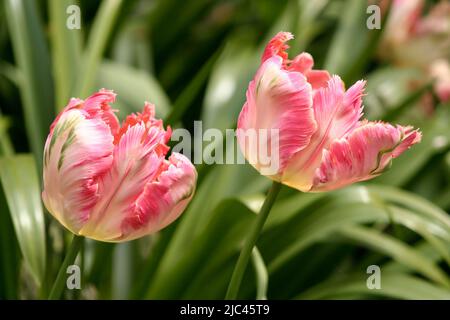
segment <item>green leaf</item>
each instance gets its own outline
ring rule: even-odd
[[[125,299],[129,296],[133,280],[138,279],[134,274],[133,270],[134,266],[134,261],[133,256],[137,242],[133,241],[131,242],[119,243],[114,246],[114,252],[112,264],[112,293],[112,299]]]
[[[255,216],[249,209],[239,202],[235,200],[227,200],[222,202],[213,210],[211,219],[209,219],[207,226],[179,251],[176,259],[166,260],[160,267],[154,276],[154,280],[146,298],[155,299],[164,299],[179,298],[182,293],[189,290],[188,297],[204,298],[208,297],[204,289],[204,280],[213,281],[210,276],[205,277],[204,275],[210,275],[210,270],[221,265],[231,257],[237,258],[237,254],[249,227]],[[221,288],[221,294],[225,295],[226,285]],[[231,277],[231,268],[227,270],[227,277]]]
[[[140,70],[144,70],[149,73],[154,73],[153,59],[152,55],[151,44],[148,40],[149,36],[146,26],[149,20],[145,19],[146,20],[129,20],[124,23],[115,40],[112,49],[112,57],[114,61],[121,64],[134,66]]]
[[[204,101],[202,118],[206,128],[215,128],[223,130],[235,125],[237,117],[245,101],[245,88],[251,79],[257,67],[258,59],[254,46],[241,37],[235,36],[228,41],[223,51],[212,69],[205,95]]]
[[[313,288],[297,296],[295,299],[328,299],[339,298],[340,295],[347,294],[354,294],[360,297],[369,296],[411,300],[450,300],[450,290],[430,283],[417,277],[398,273],[387,272],[382,269],[381,276],[381,289],[368,289],[366,282],[369,275],[366,274],[362,269],[360,274],[351,275],[324,282]]]
[[[112,299],[113,287],[112,275],[114,251],[116,244],[102,242],[86,239],[85,244],[85,252],[86,268],[85,272],[87,273],[86,281],[94,285],[98,292],[99,299]]]
[[[144,298],[150,285],[154,278],[154,275],[158,266],[158,264],[164,253],[177,226],[177,221],[160,232],[152,236],[151,241],[151,247],[150,252],[146,260],[142,263],[137,271],[139,273],[139,277],[140,281],[134,283],[130,296],[130,299],[139,299]]]
[[[450,208],[450,187],[449,187],[445,190],[444,190],[439,194],[438,194],[434,200],[435,203],[440,207],[446,210],[449,210]]]
[[[281,224],[287,222],[291,219],[297,214],[311,205],[327,197],[327,193],[295,193],[295,194],[282,200],[278,200],[275,204],[265,226],[265,229],[269,229]]]
[[[21,74],[17,67],[7,62],[3,61],[1,62],[0,63],[0,74],[2,75],[12,83],[17,86],[19,87],[21,83],[22,79],[21,78]]]
[[[14,53],[16,63],[20,71],[20,89],[28,138],[33,152],[36,158],[39,170],[42,166],[42,157],[45,140],[47,136],[49,127],[53,117],[53,85],[52,81],[49,54],[35,1],[17,0],[8,0],[4,2],[6,7],[6,17],[11,37]]]
[[[344,9],[341,15],[338,28],[326,56],[325,69],[331,73],[341,75],[345,80],[344,74],[352,69],[353,65],[368,44],[368,38],[369,31],[366,27],[366,14],[367,4],[365,1],[355,0],[347,0],[341,5]],[[354,40],[358,38],[358,42]]]
[[[173,43],[179,41],[179,35],[196,23],[200,16],[198,16],[214,3],[209,0],[200,0],[192,2],[182,2],[175,0],[165,0],[155,2],[155,8],[149,18],[149,22],[151,29],[153,32],[152,37],[157,38],[161,50],[170,50],[169,48],[173,47]]]
[[[14,150],[9,136],[7,132],[10,126],[10,122],[8,118],[2,117],[0,115],[0,155],[3,156],[8,155],[8,156],[13,154]]]
[[[14,228],[12,223],[10,214],[4,194],[2,189],[0,191],[0,299],[17,299],[19,290],[18,285],[19,281],[20,259],[20,253],[14,232]]]
[[[446,287],[450,287],[450,281],[444,272],[412,248],[409,246],[394,238],[385,234],[382,234],[370,228],[359,226],[348,226],[339,230],[339,233],[361,245],[363,245],[389,256],[403,264],[408,266],[413,270],[419,273],[441,285]]]
[[[268,268],[270,273],[275,272],[300,252],[314,243],[327,238],[333,233],[347,225],[355,223],[365,223],[373,221],[386,215],[381,209],[361,203],[355,203],[342,206],[329,204],[315,211],[310,215],[305,217],[303,221],[295,223],[291,221],[289,229],[286,225],[277,228],[277,232],[268,233],[263,235],[260,242],[259,247],[268,256]],[[277,245],[269,245],[278,239]]]
[[[184,252],[194,240],[196,236],[205,232],[210,222],[214,217],[214,209],[220,204],[222,200],[239,195],[254,194],[263,190],[270,184],[270,180],[260,176],[258,172],[247,165],[223,165],[214,167],[199,187],[192,201],[186,211],[182,216],[175,232],[164,254],[159,263],[158,270],[164,270],[177,263],[180,257],[180,252]]]
[[[416,252],[417,252],[431,262],[436,264],[440,263],[442,256],[436,251],[434,246],[428,242],[423,240],[418,242],[414,245]],[[383,265],[383,270],[388,272],[409,273],[412,271],[409,267],[395,260],[391,260]]]
[[[307,248],[286,264],[280,270],[275,273],[270,274],[270,289],[269,293],[271,299],[291,299],[300,292],[302,292],[315,285],[324,281],[329,277],[336,274],[341,275],[346,274],[347,270],[345,267],[355,251],[355,248],[350,245],[341,242],[336,239],[330,237]]]
[[[317,242],[327,238],[334,232],[345,225],[357,223],[366,223],[378,220],[387,220],[388,217],[384,209],[379,206],[371,205],[370,195],[366,188],[359,186],[341,190],[337,192],[318,194],[295,195],[278,201],[274,207],[266,226],[265,231],[260,240],[259,247],[266,259],[270,273],[275,272],[305,249]]]
[[[300,13],[298,20],[297,19],[294,32],[296,39],[291,47],[294,53],[298,53],[306,49],[312,40],[323,28],[324,24],[320,18],[320,16],[328,5],[330,0],[307,1],[309,0],[300,0],[296,2],[298,2]]]
[[[412,193],[407,192],[397,188],[386,186],[369,185],[368,188],[371,192],[375,192],[385,200],[391,203],[397,204],[401,206],[434,219],[444,226],[449,233],[450,231],[450,218],[447,213],[432,203],[417,195]]]
[[[203,87],[209,76],[211,69],[218,57],[222,49],[220,47],[209,59],[201,68],[194,77],[184,89],[180,94],[174,103],[172,109],[170,113],[167,117],[165,122],[170,125],[173,125],[180,121],[182,117],[197,96],[200,91]]]
[[[45,270],[46,255],[44,219],[40,195],[40,187],[35,164],[32,155],[16,155],[18,156],[4,157],[0,159],[0,166],[1,170],[0,174],[2,186],[7,200],[16,234],[23,257],[35,280],[38,284],[42,284]]]
[[[89,37],[87,45],[82,57],[81,66],[77,78],[73,95],[77,97],[86,97],[90,94],[94,87],[98,68],[99,66],[110,35],[119,12],[123,0],[109,0],[101,3],[100,7],[96,15]]]
[[[363,76],[365,69],[369,66],[374,55],[377,51],[378,44],[381,38],[385,23],[389,14],[389,8],[383,13],[379,28],[369,29],[367,25],[369,16],[367,11],[368,5],[357,0],[348,0],[344,2],[333,2],[337,10],[333,12],[335,16],[339,17],[339,23],[325,61],[325,68],[332,73],[340,75],[344,82],[348,83],[352,83],[358,80]],[[353,40],[358,38],[358,41]]]
[[[259,243],[259,247],[266,258],[270,274],[280,270],[308,247],[317,242],[328,239],[333,233],[340,230],[346,226],[365,223],[378,223],[387,224],[393,221],[417,233],[425,238],[439,254],[448,259],[447,249],[450,237],[450,230],[446,224],[443,212],[428,202],[414,195],[403,192],[404,201],[399,201],[395,195],[401,191],[394,188],[386,188],[385,193],[379,193],[384,188],[355,186],[323,195],[295,195],[279,201],[273,210],[271,217],[266,226],[265,231]],[[409,202],[407,206],[403,206],[403,202]],[[384,197],[386,192],[391,197]],[[415,201],[408,201],[411,197]]]
[[[128,66],[112,62],[103,62],[100,67],[97,83],[99,87],[103,87],[114,90],[117,94],[117,102],[120,108],[119,115],[123,117],[132,112],[141,112],[145,101],[155,104],[158,117],[165,117],[171,108],[169,99],[163,89],[158,82],[152,75]]]
[[[410,211],[394,206],[390,206],[388,209],[392,211],[394,223],[398,223],[408,227],[409,229],[414,231],[428,241],[434,248],[444,259],[450,266],[450,254],[448,248],[450,245],[450,233],[445,230],[434,223],[427,221],[416,214]]]
[[[271,26],[264,38],[261,42],[259,50],[262,53],[266,45],[278,32],[282,31],[291,32],[297,37],[296,30],[297,30],[297,26],[300,22],[300,14],[304,11],[300,10],[301,3],[303,3],[303,0],[297,1],[288,1],[286,4],[284,9],[279,16],[274,22]],[[290,42],[294,42],[301,41],[298,39]],[[320,1],[315,2],[321,2]]]
[[[391,66],[378,68],[367,76],[367,82],[366,95],[364,98],[366,116],[370,119],[379,119],[384,118],[387,113],[395,112],[396,108],[406,101],[411,92],[411,81],[419,81],[422,75],[420,71],[414,68],[395,68]]]
[[[396,105],[390,107],[390,111],[386,113],[382,118],[386,121],[394,121],[407,110],[411,108],[416,104],[421,102],[422,98],[424,97],[426,93],[430,93],[433,88],[433,83],[430,81],[410,93],[406,98]]]
[[[292,55],[304,51],[313,38],[322,30],[324,25],[323,20],[319,18],[319,15],[323,13],[325,7],[329,4],[329,0],[317,0],[315,1],[301,0],[295,1],[288,1],[284,10],[278,19],[273,24],[267,34],[266,38],[262,41],[261,46],[265,46],[276,33],[280,31],[289,31],[295,36],[294,40],[290,42],[290,51]],[[263,47],[259,47],[260,51],[262,51]]]
[[[2,188],[0,191],[0,299],[17,299],[18,291],[19,274],[20,258],[20,254],[16,238],[14,233],[14,229],[4,193]],[[7,130],[9,126],[8,118],[0,117],[0,156],[11,156],[14,152]]]
[[[266,266],[262,257],[259,251],[255,245],[252,252],[252,261],[255,271],[257,292],[256,297],[257,300],[267,300],[268,278],[268,272]]]
[[[53,64],[53,73],[55,81],[56,105],[56,111],[61,111],[69,100],[79,67],[81,52],[81,30],[75,29],[69,29],[66,25],[68,14],[65,12],[70,5],[76,5],[78,2],[71,0],[49,0],[50,30]]]

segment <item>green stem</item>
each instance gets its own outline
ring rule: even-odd
[[[76,257],[82,245],[83,241],[83,237],[74,235],[72,242],[64,260],[60,268],[50,293],[47,300],[56,300],[60,298],[64,290],[66,283],[66,271],[68,266],[74,263]]]
[[[241,252],[232,275],[232,276],[226,295],[225,299],[230,300],[236,299],[244,273],[248,264],[254,245],[258,239],[272,207],[282,186],[281,184],[274,181],[267,195],[263,205],[256,219],[256,222],[244,244],[244,246]]]

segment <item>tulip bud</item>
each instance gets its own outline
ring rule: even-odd
[[[79,99],[72,99],[51,125],[44,151],[43,189],[42,196],[46,208],[58,221],[75,234],[102,241],[119,242],[135,239],[162,229],[181,215],[194,193],[197,175],[194,167],[188,159],[181,154],[173,153],[168,159],[164,158],[169,150],[167,143],[171,134],[170,128],[164,131],[162,120],[155,120],[154,106],[146,103],[143,112],[128,116],[121,126],[109,104],[115,101],[115,94],[111,91],[103,89],[83,101]]]

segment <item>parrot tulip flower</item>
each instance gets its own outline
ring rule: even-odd
[[[120,242],[135,239],[160,230],[178,218],[190,201],[194,193],[197,175],[194,167],[186,157],[175,152],[166,160],[166,155],[169,150],[167,143],[171,134],[170,128],[166,131],[161,120],[156,120],[154,106],[146,103],[142,113],[129,115],[121,126],[109,104],[115,101],[115,94],[111,91],[103,89],[84,100],[73,98],[52,124],[45,146],[44,155],[43,186],[42,198],[47,209],[56,219],[74,234],[106,242]]]
[[[411,146],[421,140],[421,133],[411,127],[396,126],[386,123],[361,120],[363,112],[362,99],[365,82],[359,81],[345,91],[344,82],[337,76],[330,76],[327,71],[313,70],[313,58],[304,52],[292,60],[288,59],[286,41],[293,38],[290,33],[280,32],[268,43],[262,58],[262,63],[247,90],[247,100],[239,116],[237,137],[243,154],[257,170],[264,174],[261,170],[264,166],[257,160],[259,155],[251,154],[264,144],[267,151],[271,149],[269,139],[256,135],[256,139],[248,139],[247,131],[266,129],[278,131],[278,170],[273,174],[267,176],[273,180],[305,192],[317,192],[337,189],[359,181],[369,180],[381,174],[389,165],[392,159],[397,157]]]

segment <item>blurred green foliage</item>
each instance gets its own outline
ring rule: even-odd
[[[0,33],[0,143],[2,192],[0,198],[0,298],[35,298],[44,297],[63,257],[68,237],[59,225],[47,214],[43,220],[39,183],[43,145],[50,123],[71,96],[85,97],[103,86],[118,93],[119,118],[141,109],[145,100],[155,103],[158,115],[173,126],[192,129],[194,120],[203,119],[205,128],[233,128],[245,98],[245,90],[257,67],[265,43],[279,30],[290,31],[297,37],[291,43],[291,56],[305,50],[314,56],[317,68],[326,68],[341,75],[348,83],[363,78],[368,80],[365,112],[370,119],[384,119],[417,126],[423,130],[424,141],[395,161],[391,171],[368,183],[325,194],[302,194],[285,186],[254,252],[252,265],[248,267],[239,296],[243,298],[301,299],[382,298],[417,299],[450,299],[450,160],[450,105],[438,104],[433,96],[433,113],[421,113],[422,96],[430,93],[430,84],[411,91],[410,80],[422,77],[420,70],[397,67],[378,60],[376,53],[381,31],[366,29],[366,3],[360,0],[281,0],[198,0],[192,1],[158,0],[150,1],[2,0],[0,7]],[[271,182],[246,165],[200,165],[197,193],[189,207],[178,221],[158,234],[128,243],[117,245],[86,241],[79,260],[83,267],[82,292],[66,292],[66,298],[138,298],[142,299],[187,298],[223,299],[241,244]],[[82,12],[81,30],[65,29],[66,6],[78,3]],[[366,267],[374,264],[381,267],[382,290],[368,290]]]

